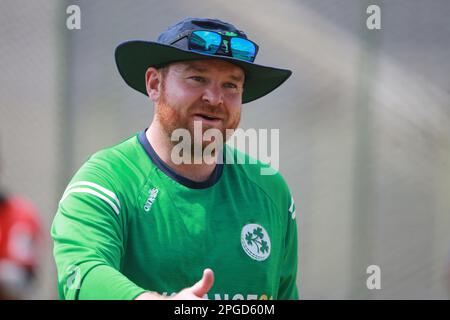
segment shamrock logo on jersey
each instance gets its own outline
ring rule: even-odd
[[[258,252],[263,252],[261,253],[267,252],[269,248],[266,241],[263,240],[264,238],[261,227],[257,227],[257,228],[253,230],[253,233],[249,232],[248,231],[245,237],[245,238],[247,242],[250,246],[254,244],[256,245]]]
[[[268,258],[270,254],[270,240],[269,236],[267,232],[261,225],[255,224],[248,224],[243,227],[241,234],[241,243],[244,250],[251,258],[258,261],[262,261]]]

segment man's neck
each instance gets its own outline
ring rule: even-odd
[[[146,131],[146,137],[152,147],[161,160],[176,173],[190,180],[198,182],[206,181],[210,177],[216,166],[216,161],[212,164],[207,164],[203,160],[201,164],[175,164],[172,160],[171,156],[173,145],[168,136],[158,122],[154,120]]]

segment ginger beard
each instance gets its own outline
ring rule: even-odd
[[[171,141],[172,133],[177,129],[187,129],[191,138],[191,155],[194,156],[195,145],[201,143],[201,151],[203,152],[206,147],[213,142],[223,146],[231,136],[233,131],[237,128],[240,122],[241,112],[241,107],[237,108],[235,112],[230,113],[227,108],[213,105],[200,101],[194,104],[181,106],[172,105],[169,101],[170,100],[165,85],[165,78],[161,83],[161,91],[159,99],[157,102],[156,112],[156,116],[165,133],[173,145],[177,145],[180,141]],[[194,115],[203,112],[222,118],[221,125],[217,127],[208,125],[204,123],[201,124],[201,137],[194,136]],[[212,140],[205,140],[203,136],[206,130],[213,128],[220,131],[222,135],[222,141],[216,142],[212,136]]]

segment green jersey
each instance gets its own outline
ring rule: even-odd
[[[287,185],[279,173],[272,175],[261,175],[262,163],[251,164],[254,159],[226,145],[223,151],[223,164],[217,164],[213,173],[207,181],[195,182],[178,175],[159,158],[142,131],[113,147],[99,151],[90,157],[73,177],[61,198],[51,231],[54,242],[54,253],[58,274],[58,290],[61,299],[133,299],[147,290],[166,295],[172,295],[200,280],[204,268],[212,268],[215,276],[214,285],[204,298],[211,299],[299,299],[296,285],[297,265],[297,230],[295,216],[295,206]],[[230,164],[230,157],[245,159],[243,164]]]

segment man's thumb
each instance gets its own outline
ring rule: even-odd
[[[203,275],[202,279],[192,286],[191,289],[194,294],[199,297],[203,297],[211,288],[213,286],[214,280],[214,274],[212,270],[208,268],[203,271]]]

